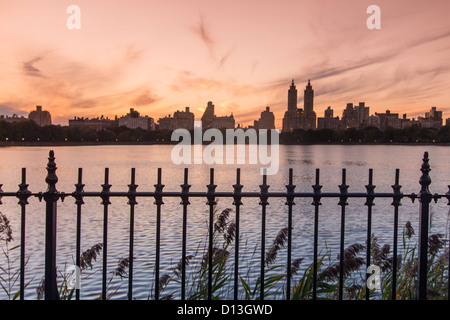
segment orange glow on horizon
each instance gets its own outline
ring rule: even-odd
[[[450,3],[446,1],[376,0],[381,10],[381,30],[368,30],[366,8],[373,3],[367,0],[309,1],[287,0],[281,4],[275,0],[219,1],[194,0],[190,1],[176,0],[170,2],[137,0],[130,5],[129,1],[81,0],[76,1],[81,11],[81,30],[68,30],[66,23],[69,16],[65,11],[72,1],[41,0],[32,2],[21,0],[3,0],[0,15],[0,41],[6,45],[0,53],[3,71],[0,77],[0,114],[26,115],[38,105],[51,112],[53,123],[65,125],[74,117],[121,117],[132,108],[156,120],[188,106],[199,120],[208,101],[215,103],[217,115],[234,115],[237,124],[244,126],[252,125],[267,105],[275,113],[276,128],[281,128],[281,122],[287,106],[287,93],[292,78],[298,89],[298,108],[303,107],[303,90],[309,78],[314,90],[314,109],[320,118],[330,105],[339,118],[347,103],[357,104],[364,101],[372,114],[389,110],[411,118],[424,115],[433,105],[443,112],[445,118],[450,118]]]

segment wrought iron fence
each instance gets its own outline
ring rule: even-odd
[[[259,192],[242,192],[243,186],[240,182],[240,168],[236,172],[236,181],[231,192],[215,192],[217,186],[214,182],[214,168],[210,168],[210,181],[205,192],[190,192],[188,169],[184,170],[184,179],[180,192],[165,192],[162,182],[162,168],[158,169],[157,180],[154,191],[137,191],[138,186],[135,182],[135,169],[131,168],[131,181],[126,192],[110,192],[109,168],[105,168],[101,192],[84,192],[82,167],[78,169],[78,181],[75,185],[75,191],[69,193],[58,191],[56,187],[58,180],[54,153],[51,149],[48,160],[46,182],[48,186],[47,191],[34,193],[28,190],[26,179],[26,168],[22,168],[22,179],[17,192],[3,192],[0,185],[0,206],[2,197],[17,197],[21,208],[20,273],[20,299],[24,299],[25,281],[25,266],[26,208],[29,197],[37,197],[40,201],[44,200],[46,205],[45,214],[45,253],[44,292],[46,300],[59,300],[57,284],[56,249],[57,219],[57,203],[68,197],[74,198],[77,210],[76,243],[76,265],[80,267],[81,229],[81,215],[85,197],[99,197],[103,206],[103,240],[102,299],[106,299],[107,283],[108,236],[108,209],[111,204],[110,199],[114,197],[128,198],[130,216],[128,299],[133,299],[134,212],[138,197],[153,197],[156,208],[156,235],[154,296],[158,301],[160,293],[159,281],[160,264],[161,212],[165,197],[180,198],[183,212],[182,221],[181,295],[181,299],[186,300],[186,276],[187,214],[191,198],[204,198],[209,209],[209,233],[208,252],[213,252],[213,229],[214,207],[218,198],[232,198],[235,211],[234,299],[238,300],[239,258],[239,234],[240,208],[245,198],[257,198],[261,207],[260,282],[260,300],[264,299],[264,280],[266,219],[266,210],[269,198],[285,198],[288,212],[286,299],[290,300],[292,276],[291,262],[292,244],[292,213],[296,198],[310,198],[314,207],[313,260],[313,287],[312,298],[317,299],[318,267],[318,234],[319,210],[322,198],[336,198],[341,209],[339,271],[339,287],[338,298],[343,300],[344,280],[344,245],[346,210],[348,198],[363,198],[367,207],[367,239],[366,266],[371,265],[372,209],[376,198],[391,198],[394,211],[393,257],[397,257],[398,227],[398,212],[402,199],[419,200],[418,266],[416,298],[422,300],[427,299],[427,277],[428,229],[431,202],[446,197],[450,206],[450,184],[448,193],[432,194],[429,189],[431,182],[428,152],[424,153],[423,161],[420,169],[422,173],[419,180],[420,186],[420,193],[403,194],[399,182],[399,169],[396,169],[395,182],[392,186],[393,191],[376,193],[373,183],[373,170],[369,169],[368,183],[365,192],[348,192],[349,185],[346,184],[346,169],[342,169],[342,181],[339,187],[339,192],[321,192],[320,170],[316,168],[315,183],[312,187],[312,192],[295,192],[293,181],[293,170],[289,168],[289,180],[285,191],[269,191],[267,176],[263,174]],[[212,299],[213,255],[208,254],[208,299]],[[396,299],[397,279],[397,259],[393,259],[392,274],[392,299]],[[80,299],[80,290],[76,289],[76,299]],[[366,290],[366,300],[370,297],[369,290]]]

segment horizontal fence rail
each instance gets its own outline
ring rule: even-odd
[[[296,185],[293,184],[293,170],[289,169],[288,183],[285,191],[270,191],[267,182],[267,175],[263,174],[259,192],[244,192],[241,183],[241,169],[236,169],[236,183],[232,186],[234,191],[224,192],[217,192],[214,182],[214,168],[210,168],[210,182],[204,192],[190,191],[188,169],[184,169],[184,180],[180,192],[163,192],[165,186],[162,182],[162,168],[157,169],[157,182],[154,186],[154,191],[137,191],[138,186],[135,180],[136,170],[131,168],[131,178],[127,191],[117,192],[110,191],[112,186],[109,182],[109,168],[105,168],[102,190],[98,192],[90,192],[84,191],[82,167],[78,169],[78,179],[73,192],[62,192],[57,190],[56,185],[58,181],[54,152],[50,150],[48,160],[46,182],[49,188],[44,192],[30,192],[26,180],[26,169],[22,168],[22,179],[17,192],[4,192],[0,183],[0,206],[2,197],[14,197],[18,199],[21,211],[20,266],[20,299],[24,300],[25,280],[25,265],[26,209],[29,197],[35,197],[46,203],[45,228],[45,300],[59,300],[57,284],[56,251],[56,235],[57,203],[68,197],[75,199],[76,211],[76,265],[80,268],[81,240],[81,218],[84,199],[89,197],[100,198],[103,206],[103,238],[102,299],[107,299],[108,218],[108,212],[111,198],[118,197],[127,198],[130,212],[129,239],[129,256],[128,299],[133,299],[134,210],[138,203],[136,199],[142,197],[154,198],[156,209],[156,234],[154,296],[157,301],[160,296],[161,218],[163,198],[180,198],[183,213],[182,224],[181,281],[181,299],[186,300],[186,258],[188,206],[191,198],[204,198],[209,209],[208,240],[208,271],[207,298],[212,300],[213,253],[213,229],[214,207],[218,198],[229,198],[233,200],[235,215],[234,299],[238,300],[239,258],[240,208],[243,204],[243,198],[255,198],[260,200],[261,212],[261,251],[259,297],[262,301],[265,297],[264,286],[266,211],[270,198],[285,198],[288,212],[286,299],[291,300],[292,272],[291,268],[292,242],[292,213],[296,198],[309,198],[314,209],[313,254],[313,287],[312,298],[317,300],[318,266],[318,236],[319,210],[322,198],[336,198],[341,208],[339,270],[339,287],[338,298],[343,300],[344,280],[344,250],[346,207],[350,198],[362,198],[366,200],[364,204],[367,208],[367,241],[366,266],[371,266],[371,245],[372,209],[375,199],[380,198],[392,199],[392,205],[394,209],[393,242],[393,257],[397,257],[398,227],[398,212],[402,199],[419,200],[418,266],[416,298],[422,300],[427,299],[427,277],[428,229],[431,202],[446,197],[450,206],[450,190],[441,194],[430,192],[429,187],[431,183],[428,152],[424,153],[423,161],[420,169],[422,173],[419,180],[420,193],[403,194],[399,182],[400,169],[396,169],[392,192],[376,192],[373,183],[373,170],[369,168],[368,181],[365,192],[349,192],[346,182],[346,169],[342,169],[342,177],[338,192],[321,192],[320,170],[316,168],[314,185],[311,192],[295,192]],[[392,301],[396,299],[397,279],[397,259],[393,259]],[[80,290],[76,289],[75,298],[80,300]],[[365,299],[370,299],[370,290],[366,290]]]

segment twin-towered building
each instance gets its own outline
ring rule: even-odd
[[[309,79],[304,92],[304,100],[303,98],[304,108],[297,108],[297,90],[293,79],[288,92],[288,109],[284,115],[282,127],[282,132],[291,132],[296,129],[301,129],[305,130],[312,129],[316,129],[316,114],[314,111],[314,90],[313,90]]]
[[[429,128],[438,128],[442,127],[443,123],[442,111],[438,111],[436,107],[432,107],[429,112],[425,112],[425,117],[418,117],[418,119],[408,119],[404,113],[400,118],[398,113],[391,113],[389,109],[384,113],[369,114],[369,108],[363,101],[356,105],[352,103],[348,103],[342,114],[342,118],[335,117],[333,109],[329,106],[324,112],[324,117],[318,117],[316,120],[316,114],[314,110],[314,91],[309,79],[304,92],[303,105],[303,109],[297,107],[297,90],[293,79],[288,92],[288,99],[287,110],[284,115],[282,126],[282,132],[291,132],[297,129],[310,130],[321,129],[344,130],[350,128],[362,128],[372,126],[376,127],[383,131],[390,127],[396,129],[402,129],[414,125]],[[448,125],[449,119],[446,120]]]

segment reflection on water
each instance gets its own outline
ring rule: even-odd
[[[346,168],[349,192],[365,192],[369,168],[375,169],[373,179],[377,192],[392,192],[395,169],[400,167],[400,184],[404,193],[418,192],[420,187],[418,183],[423,152],[429,151],[432,179],[431,192],[445,193],[450,180],[449,147],[429,146],[331,146],[326,145],[298,146],[280,145],[280,165],[278,173],[267,177],[270,191],[286,191],[289,167],[294,169],[295,192],[311,192],[315,179],[315,169],[320,168],[320,182],[323,192],[339,192],[342,168]],[[110,168],[111,191],[128,191],[131,168],[136,168],[137,191],[153,191],[158,168],[162,168],[163,191],[180,191],[185,167],[173,165],[170,156],[172,146],[81,146],[77,147],[54,147],[56,159],[59,191],[73,192],[77,178],[77,168],[82,167],[85,191],[100,191],[104,178],[104,168]],[[154,272],[156,215],[156,209],[151,198],[139,198],[135,211],[135,243],[134,298],[146,299],[151,291]],[[22,167],[27,168],[27,182],[32,192],[46,191],[45,180],[49,147],[9,147],[0,149],[0,182],[4,191],[17,191]],[[232,191],[236,180],[236,168],[242,168],[241,182],[244,186],[243,191],[258,191],[262,180],[258,165],[247,164],[213,165],[187,165],[192,191],[205,191],[209,180],[209,168],[214,167],[216,191]],[[44,216],[45,205],[32,197],[27,208],[26,252],[30,259],[26,267],[27,281],[32,281],[26,290],[26,299],[36,299],[35,289],[43,276]],[[161,243],[161,274],[171,272],[181,257],[182,211],[179,198],[166,199],[162,208]],[[246,268],[253,267],[251,275],[258,276],[260,256],[257,249],[261,236],[261,207],[258,199],[244,199],[241,209],[242,254],[242,272],[247,273]],[[109,216],[108,268],[112,271],[119,259],[128,256],[129,234],[129,208],[126,198],[112,198]],[[296,199],[293,214],[293,259],[304,257],[304,268],[312,258],[314,211],[311,199]],[[73,199],[68,198],[58,206],[58,268],[74,262],[76,227],[76,210]],[[332,250],[330,259],[335,260],[339,244],[340,210],[337,199],[323,198],[319,216],[319,251]],[[207,238],[208,210],[205,199],[192,199],[188,209],[188,254],[194,254]],[[82,210],[82,251],[102,241],[103,213],[100,199],[88,198]],[[365,243],[368,211],[363,199],[350,199],[346,214],[346,246],[355,242]],[[392,243],[393,208],[389,199],[376,199],[373,211],[373,231],[380,239],[380,243]],[[285,199],[271,197],[267,211],[266,249],[270,246],[279,230],[287,226],[287,208]],[[82,282],[82,298],[94,298],[101,291],[101,257],[97,257],[92,276]],[[15,198],[3,198],[0,209],[11,221],[16,239],[20,239],[20,209]],[[445,200],[431,206],[434,232],[448,233],[448,208]],[[418,206],[403,198],[400,210],[399,227],[409,221],[418,230]],[[115,298],[125,298],[127,289],[126,281],[122,281]],[[218,200],[218,209],[233,208],[232,199]],[[277,256],[281,264],[286,260],[286,249]],[[192,261],[191,269],[198,262]],[[1,266],[5,263],[2,255]],[[1,292],[0,298],[6,298]],[[234,212],[229,216],[234,219]]]
[[[358,166],[362,166],[367,167],[367,163],[366,162],[358,161],[343,161],[343,165],[346,167]]]

